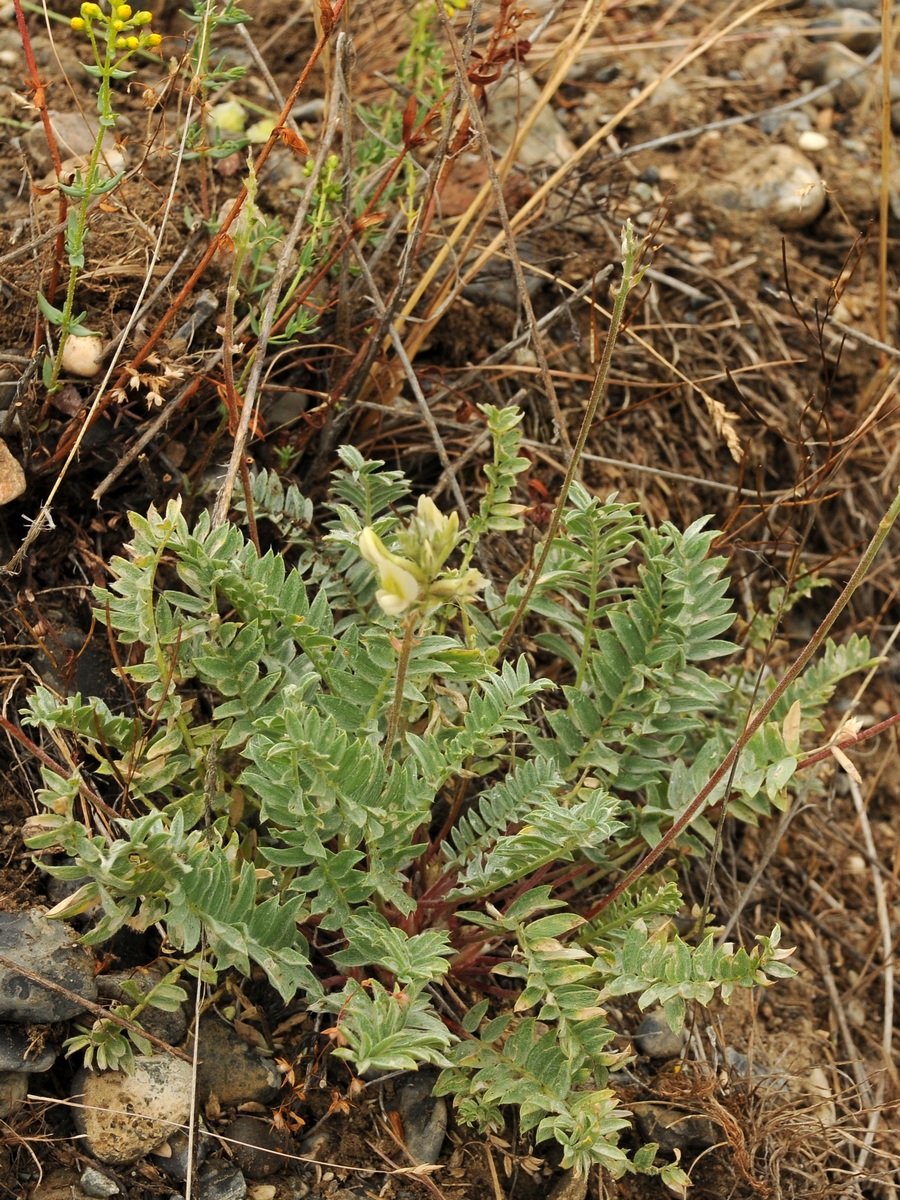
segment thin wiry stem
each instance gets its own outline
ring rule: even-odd
[[[570,489],[575,478],[591,427],[607,382],[613,353],[620,329],[626,301],[631,289],[640,278],[641,272],[635,275],[635,266],[639,249],[635,244],[633,227],[628,220],[623,233],[623,276],[615,297],[603,353],[596,373],[587,407],[546,536],[538,563],[532,573],[511,621],[498,646],[498,653],[502,655],[508,646],[529,605],[536,585],[541,576],[560,525]]]

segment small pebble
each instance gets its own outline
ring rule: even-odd
[[[578,1174],[573,1171],[568,1171],[558,1182],[549,1194],[548,1200],[584,1200],[587,1195],[588,1174]]]
[[[248,1179],[264,1179],[288,1165],[284,1155],[290,1151],[290,1140],[275,1132],[269,1122],[241,1114],[223,1130],[223,1137],[227,1139],[235,1161]]]
[[[281,1088],[281,1077],[272,1059],[266,1057],[239,1037],[232,1027],[213,1015],[207,1015],[200,1022],[199,1066],[197,1088],[201,1104],[205,1107],[211,1095],[215,1096],[221,1105],[245,1103],[251,1101],[266,1103],[277,1098]]]
[[[671,1030],[662,1008],[651,1010],[643,1019],[634,1036],[635,1043],[642,1054],[648,1057],[658,1059],[670,1059],[676,1057],[681,1053],[684,1043],[684,1031],[676,1033]]]
[[[801,150],[808,152],[816,152],[824,150],[828,145],[828,138],[823,134],[814,130],[806,130],[800,134],[798,141],[798,145]]]
[[[132,1075],[119,1070],[80,1071],[73,1080],[72,1097],[79,1106],[74,1108],[74,1121],[79,1133],[83,1135],[83,1145],[94,1158],[109,1165],[122,1166],[136,1161],[162,1144],[190,1116],[192,1073],[190,1063],[164,1054],[152,1057],[135,1057]]]
[[[799,150],[785,144],[776,144],[752,153],[731,172],[723,182],[706,186],[705,196],[709,203],[723,209],[741,212],[749,211],[764,214],[779,228],[788,231],[801,229],[811,224],[824,210],[826,198],[822,180],[814,164]]]
[[[93,378],[101,371],[104,348],[104,341],[97,335],[76,336],[70,335],[66,340],[62,354],[62,366],[64,371],[85,378]]]
[[[851,8],[840,8],[831,15],[813,20],[809,26],[811,42],[831,42],[838,43],[857,53],[866,55],[879,43],[881,35],[880,21],[870,14]]]
[[[420,1164],[435,1164],[439,1159],[446,1133],[448,1115],[446,1103],[442,1097],[434,1097],[432,1093],[438,1072],[428,1068],[421,1068],[399,1082],[395,1098],[396,1107],[400,1117],[407,1149],[413,1159]]]
[[[82,1173],[80,1179],[80,1185],[84,1193],[88,1196],[103,1200],[120,1194],[121,1190],[119,1186],[115,1181],[92,1166],[88,1166]]]
[[[199,1175],[195,1192],[196,1200],[244,1200],[247,1195],[247,1183],[240,1170],[221,1160],[216,1160],[205,1165]]]
[[[720,1126],[709,1117],[657,1103],[642,1102],[630,1105],[641,1134],[647,1141],[656,1142],[663,1153],[670,1154],[676,1151],[703,1150],[725,1141],[724,1133]]]

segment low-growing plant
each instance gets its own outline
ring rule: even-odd
[[[258,473],[249,495],[258,521],[284,549],[260,553],[234,524],[215,528],[206,512],[190,527],[178,502],[131,519],[135,536],[109,590],[98,589],[98,616],[130,654],[122,672],[133,698],[128,713],[115,713],[97,697],[60,699],[44,687],[31,698],[27,720],[45,730],[73,734],[80,758],[75,769],[44,772],[44,830],[29,842],[37,852],[63,851],[73,862],[45,869],[86,882],[56,915],[100,909],[84,940],[101,944],[119,928],[161,926],[178,971],[199,971],[201,951],[212,972],[261,970],[285,1001],[303,993],[313,1010],[330,1013],[332,1053],[359,1074],[439,1066],[437,1091],[453,1097],[459,1121],[487,1130],[501,1128],[511,1107],[536,1144],[556,1141],[565,1167],[653,1171],[684,1181],[678,1164],[657,1165],[652,1145],[629,1158],[617,1142],[629,1119],[608,1080],[621,1058],[607,1010],[609,998],[633,994],[641,1008],[660,1003],[675,1028],[690,1003],[765,984],[789,973],[777,928],[750,949],[717,946],[712,926],[679,935],[674,920],[684,905],[671,866],[647,875],[592,917],[591,904],[685,811],[775,679],[759,681],[723,636],[734,619],[721,558],[710,554],[716,536],[704,525],[651,527],[632,504],[596,497],[575,483],[533,593],[519,655],[497,653],[526,586],[528,567],[507,584],[487,580],[470,562],[496,536],[516,536],[523,519],[511,496],[527,462],[519,453],[519,411],[481,409],[496,447],[480,509],[464,528],[421,495],[413,508],[408,479],[344,446],[319,535],[311,503],[272,474]],[[705,807],[723,805],[751,822],[789,802],[803,731],[814,731],[838,680],[870,663],[867,641],[854,637],[844,646],[829,644],[818,664],[792,684]],[[128,1059],[128,1033],[100,1021],[72,1044],[111,1063]],[[682,853],[708,854],[714,831],[701,814],[675,843]]]
[[[79,169],[71,183],[58,182],[59,190],[73,202],[69,207],[66,229],[65,247],[69,270],[65,296],[60,309],[39,293],[37,297],[45,319],[57,329],[57,348],[54,356],[45,360],[43,379],[50,393],[58,387],[66,343],[70,337],[97,336],[84,324],[86,313],[75,314],[76,285],[85,265],[85,247],[89,230],[89,213],[94,203],[117,187],[124,175],[124,170],[111,170],[104,161],[104,144],[108,134],[116,128],[117,117],[112,105],[112,84],[130,77],[123,65],[140,50],[155,49],[163,39],[148,29],[153,15],[149,10],[134,10],[131,5],[82,3],[79,17],[71,19],[72,28],[88,37],[94,62],[83,65],[86,72],[98,80],[97,99],[98,127],[93,146],[83,169]]]

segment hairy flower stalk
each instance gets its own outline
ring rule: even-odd
[[[444,564],[460,540],[458,516],[455,512],[446,517],[428,496],[420,496],[416,511],[407,528],[399,533],[398,538],[403,554],[396,554],[387,549],[372,527],[365,527],[359,536],[358,547],[361,555],[376,571],[380,585],[375,594],[376,601],[387,616],[407,615],[404,625],[404,636],[400,646],[394,692],[383,751],[384,760],[389,762],[399,725],[404,685],[418,620],[430,608],[454,601],[462,602],[473,598],[487,581],[474,567],[454,572],[444,570]]]

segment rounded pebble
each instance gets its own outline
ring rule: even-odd
[[[26,489],[26,481],[24,471],[21,465],[9,450],[4,441],[0,438],[0,505],[8,503],[22,495]]]
[[[122,1191],[115,1181],[92,1166],[88,1166],[82,1173],[80,1179],[81,1188],[86,1195],[101,1200],[118,1195]]]
[[[85,378],[93,378],[101,371],[104,342],[99,336],[94,335],[78,336],[70,335],[66,340],[62,353],[62,367],[65,372]]]
[[[800,149],[806,152],[816,152],[824,150],[828,145],[828,138],[820,132],[813,130],[806,130],[799,135],[798,140],[798,145]]]
[[[246,1115],[240,1115],[223,1130],[236,1162],[246,1177],[252,1179],[264,1179],[287,1165],[284,1155],[289,1152],[290,1144],[289,1139],[276,1133],[268,1122]]]
[[[73,1098],[82,1103],[74,1109],[74,1120],[89,1153],[101,1162],[116,1166],[128,1165],[158,1147],[178,1127],[188,1120],[191,1102],[192,1070],[188,1062],[165,1055],[154,1057],[136,1057],[132,1075],[118,1070],[98,1072],[81,1070],[73,1083]]]
[[[642,1054],[653,1059],[668,1059],[676,1057],[681,1053],[684,1043],[684,1033],[672,1031],[662,1009],[654,1009],[644,1017],[634,1036],[634,1041]]]
[[[233,1028],[214,1016],[206,1016],[200,1023],[199,1055],[201,1060],[198,1072],[198,1095],[203,1106],[213,1094],[222,1105],[239,1104],[254,1101],[265,1103],[274,1099],[280,1094],[281,1077],[274,1063],[238,1037]]]

